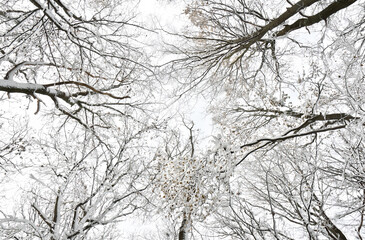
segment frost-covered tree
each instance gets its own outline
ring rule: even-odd
[[[149,90],[153,83],[147,79],[151,73],[146,56],[141,50],[142,45],[138,39],[140,31],[146,31],[135,19],[138,2],[123,0],[70,1],[66,0],[28,0],[24,1],[6,0],[0,3],[0,161],[0,183],[2,188],[0,214],[0,238],[9,239],[116,239],[118,234],[113,225],[148,204],[143,192],[150,186],[150,174],[148,170],[150,162],[147,138],[157,126],[149,114],[149,108],[145,103],[154,99]]]
[[[151,183],[147,180],[150,176],[146,170],[149,164],[140,145],[143,141],[140,133],[136,134],[131,132],[130,136],[119,136],[120,142],[110,146],[112,151],[95,139],[91,133],[87,134],[81,131],[79,135],[73,132],[72,137],[63,135],[51,140],[46,138],[32,142],[32,146],[23,154],[23,158],[15,163],[19,168],[15,175],[28,183],[23,184],[19,192],[20,198],[12,197],[18,203],[10,209],[2,208],[0,218],[1,236],[8,239],[101,239],[118,238],[118,228],[114,228],[116,223],[146,207],[148,201],[145,195],[145,191]],[[5,183],[15,185],[16,181],[9,181]]]
[[[29,239],[119,239],[116,224],[134,213],[143,211],[158,212],[172,222],[174,233],[163,237],[182,239],[364,239],[365,195],[364,151],[365,93],[364,81],[365,43],[365,4],[363,0],[272,0],[189,0],[183,15],[190,19],[191,25],[174,34],[170,33],[163,44],[178,57],[161,68],[159,90],[150,79],[152,75],[142,43],[146,37],[138,34],[149,32],[134,19],[137,1],[115,0],[74,1],[68,0],[5,0],[0,6],[0,183],[4,190],[0,195],[0,238]],[[155,97],[157,92],[165,98],[172,95],[171,89],[182,100],[198,99],[202,95],[211,103],[210,111],[214,118],[216,134],[210,142],[201,143],[195,136],[192,125],[182,121],[183,130],[178,126],[159,129],[155,119],[172,118],[166,109],[153,112]],[[160,52],[153,57],[155,63],[172,57]],[[12,189],[18,189],[20,194],[13,194]]]
[[[105,128],[110,127],[102,111],[106,110],[110,112],[128,115],[121,106],[126,107],[137,101],[135,95],[140,89],[136,86],[132,89],[132,83],[137,82],[142,83],[146,76],[147,68],[144,64],[144,54],[138,51],[138,46],[131,43],[135,39],[142,28],[134,20],[134,12],[128,10],[134,8],[136,3],[132,1],[60,1],[56,0],[48,1],[37,0],[21,1],[6,0],[1,3],[0,8],[0,55],[1,53],[0,92],[9,93],[1,98],[12,96],[16,93],[24,94],[36,103],[36,113],[43,105],[54,104],[56,109],[54,113],[78,122],[85,127],[92,128]]]
[[[362,239],[365,231],[363,226],[364,212],[363,178],[361,157],[364,126],[364,64],[365,60],[364,13],[364,1],[347,0],[331,1],[306,0],[296,1],[248,1],[235,0],[201,1],[190,1],[185,12],[194,26],[184,33],[176,33],[185,44],[174,45],[171,50],[181,56],[169,66],[174,77],[180,81],[180,94],[188,94],[191,89],[198,88],[201,93],[213,100],[211,110],[220,133],[221,148],[232,153],[229,164],[233,173],[229,178],[230,188],[226,204],[217,207],[217,220],[215,228],[222,236],[240,239],[296,239],[300,238],[317,239]],[[228,159],[224,153],[216,158]]]
[[[173,239],[184,240],[191,239],[197,232],[194,226],[195,224],[205,222],[222,200],[221,198],[227,190],[227,183],[221,180],[226,178],[226,159],[215,159],[216,152],[210,152],[207,154],[202,154],[203,150],[199,145],[193,123],[186,124],[183,120],[183,124],[189,134],[175,130],[166,133],[166,137],[157,151],[154,164],[156,173],[156,176],[153,182],[153,190],[157,202],[159,202],[158,211],[170,220],[175,229]]]

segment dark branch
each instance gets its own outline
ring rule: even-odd
[[[275,34],[277,37],[285,35],[290,32],[299,29],[303,27],[307,27],[314,24],[326,19],[337,12],[349,6],[357,1],[358,0],[337,0],[326,8],[320,12],[312,16],[306,17],[308,18],[303,18],[299,19],[295,22],[293,24],[287,25],[280,31]]]

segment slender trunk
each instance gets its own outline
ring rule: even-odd
[[[178,239],[180,240],[184,240],[188,239],[186,237],[186,233],[188,221],[186,212],[184,210],[183,217],[183,218],[179,231]]]

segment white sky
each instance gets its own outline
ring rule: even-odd
[[[141,21],[144,25],[149,27],[152,29],[159,26],[165,30],[172,32],[179,32],[183,31],[185,26],[189,23],[189,18],[183,13],[187,4],[183,1],[155,0],[140,0],[140,8],[141,14],[137,16],[137,21]],[[208,112],[208,103],[203,97],[199,96],[193,99],[184,100],[184,97],[177,101],[174,99],[168,104],[170,108],[168,112],[173,113],[175,112],[183,115],[187,121],[193,121],[195,125],[194,129],[199,131],[199,137],[203,143],[204,141],[209,139],[213,131],[213,124],[211,115]],[[147,44],[150,44],[150,51],[157,51],[154,54],[158,57],[152,56],[154,63],[158,65],[165,63],[170,60],[171,56],[167,56],[158,51],[163,51],[163,45],[161,45],[161,40],[170,40],[173,38],[160,31],[156,31],[156,33],[151,33],[147,35],[145,40]],[[169,89],[171,87],[164,86]]]

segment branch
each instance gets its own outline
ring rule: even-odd
[[[14,81],[8,80],[0,79],[0,91],[2,91],[10,93],[23,93],[28,95],[32,95],[36,93],[47,96],[51,98],[59,98],[71,105],[77,103],[77,100],[73,99],[69,94],[52,88],[49,88],[45,86],[40,84],[30,83],[19,83]]]
[[[306,136],[323,132],[332,131],[344,128],[346,127],[346,124],[342,125],[340,125],[335,127],[319,129],[303,133],[298,134],[286,135],[276,138],[266,138],[258,139],[257,141],[245,144],[239,147],[241,148],[241,149],[245,147],[253,146],[261,142],[266,142],[245,154],[243,158],[238,162],[234,165],[237,166],[243,162],[248,156],[260,149],[270,144],[272,144],[289,139],[293,138]],[[235,152],[230,152],[233,153]]]
[[[38,207],[34,204],[30,205],[32,206],[41,218],[49,227],[52,233],[53,229],[53,225],[52,222],[47,219],[47,218]]]
[[[299,126],[295,128],[291,129],[284,134],[284,136],[292,132],[296,133],[300,130],[305,128],[311,124],[318,121],[329,121],[344,122],[353,120],[357,120],[361,119],[346,113],[339,113],[321,114],[323,113],[317,114],[306,114],[299,112],[291,111],[293,110],[284,111],[272,109],[267,109],[261,108],[249,109],[237,108],[233,111],[248,113],[257,113],[264,117],[268,117],[275,118],[281,115],[297,118],[306,119],[306,121]],[[270,115],[266,114],[270,112]]]
[[[267,142],[274,143],[279,141],[283,141],[289,139],[299,137],[310,135],[323,132],[332,131],[344,128],[346,127],[346,124],[342,125],[340,125],[335,127],[329,128],[324,128],[311,131],[303,133],[289,135],[285,135],[280,137],[274,138],[263,138],[259,139],[254,142],[248,143],[241,146],[239,147],[242,148],[255,145],[261,142]]]
[[[302,0],[294,4],[278,17],[263,27],[259,30],[255,32],[248,37],[239,39],[234,42],[236,42],[242,44],[242,45],[230,54],[227,58],[244,49],[247,49],[256,42],[260,40],[266,33],[275,28],[279,26],[287,20],[293,16],[301,10],[310,6],[316,2],[320,1],[318,0]]]
[[[114,95],[110,93],[95,89],[95,88],[85,83],[73,81],[57,82],[58,83],[47,84],[23,83],[19,83],[14,81],[6,80],[0,80],[0,91],[11,93],[22,93],[33,96],[35,92],[36,93],[47,96],[53,99],[55,98],[59,98],[63,100],[72,106],[72,105],[81,103],[73,97],[80,96],[84,96],[92,94],[99,94],[107,96],[116,99],[121,100],[126,99],[131,97],[129,96],[125,96],[119,97]],[[85,87],[91,90],[86,92],[80,92],[71,94],[49,87],[53,86],[66,85],[71,84]]]
[[[337,0],[326,8],[320,12],[312,16],[306,17],[308,18],[303,18],[299,19],[295,22],[293,24],[287,25],[280,31],[275,34],[276,37],[282,36],[292,31],[299,29],[303,27],[307,27],[323,20],[326,21],[327,18],[339,11],[349,6],[357,1],[358,0]]]
[[[315,201],[318,205],[319,209],[313,209],[317,212],[324,222],[324,226],[327,232],[332,239],[341,240],[347,240],[346,236],[343,233],[333,222],[327,215],[324,211],[322,202],[320,201],[314,192],[313,193],[313,197]]]
[[[105,92],[98,90],[91,86],[87,84],[82,82],[72,81],[65,81],[63,82],[58,82],[49,84],[45,84],[42,86],[46,87],[64,85],[73,84],[78,86],[82,86],[88,88],[94,92],[100,94],[108,96],[112,98],[122,100],[127,98],[131,98],[129,96],[125,96],[121,97],[115,96],[107,92]],[[89,93],[90,95],[90,92],[83,92],[79,93],[75,93],[70,96],[74,96],[85,95],[82,93]]]
[[[6,79],[4,80],[13,80],[13,76],[15,75],[18,70],[24,66],[38,66],[36,67],[42,66],[46,66],[50,67],[61,68],[66,69],[70,71],[77,71],[85,73],[88,76],[92,78],[107,80],[107,78],[100,76],[95,75],[88,71],[87,71],[81,67],[69,67],[65,65],[60,65],[55,63],[39,61],[24,61],[17,64],[13,63],[14,65],[14,67],[9,70],[6,74],[4,78]]]

